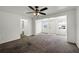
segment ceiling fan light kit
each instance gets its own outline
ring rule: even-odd
[[[39,16],[41,14],[39,13],[33,13],[34,16]]]

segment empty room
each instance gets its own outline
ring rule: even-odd
[[[79,14],[79,7],[77,6],[0,6],[0,53],[79,53],[79,16],[78,18]]]

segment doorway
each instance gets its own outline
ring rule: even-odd
[[[52,35],[64,37],[67,39],[67,16],[65,15],[63,16],[61,16],[49,18],[44,19],[36,20],[36,35],[40,35],[38,34],[44,35],[42,34],[48,35]]]

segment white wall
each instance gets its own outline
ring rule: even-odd
[[[77,11],[76,14],[77,16],[76,27],[77,30],[76,31],[77,34],[76,35],[77,38],[76,43],[79,49],[79,7],[77,7]]]
[[[49,33],[52,34],[56,34],[56,19],[53,20],[52,18],[53,21],[50,21],[49,24]]]
[[[76,10],[72,10],[68,12],[67,13],[67,32],[68,42],[76,43]]]
[[[27,21],[27,28],[26,26],[27,30],[27,36],[28,36],[32,35],[32,20],[30,19],[26,19]]]
[[[36,34],[38,34],[42,32],[42,22],[38,20],[36,22]]]
[[[2,32],[2,20],[0,19],[0,40],[2,39],[2,34],[1,36]],[[3,17],[0,17],[1,18]]]
[[[31,34],[34,35],[36,35],[36,29],[35,18],[33,17],[31,21],[31,24],[32,28],[31,26],[32,32]]]
[[[0,44],[3,43],[10,41],[15,40],[20,38],[20,16],[18,15],[13,14],[5,12],[0,11],[0,33],[1,39],[0,40]]]

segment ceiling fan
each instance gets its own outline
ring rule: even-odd
[[[42,12],[48,9],[49,8],[45,7],[41,9],[39,9],[39,6],[33,6],[35,7],[29,6],[28,7],[34,11],[32,12],[26,12],[26,14],[31,13],[36,16],[39,16],[41,13],[41,15],[45,15],[47,14]]]

